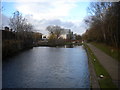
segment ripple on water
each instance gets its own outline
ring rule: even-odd
[[[90,86],[89,73],[88,66],[88,62],[86,53],[82,46],[78,46],[80,47],[72,48],[53,48],[47,47],[49,48],[41,47],[36,47],[30,50],[26,51],[22,53],[17,56],[13,57],[9,59],[9,62],[3,62],[3,88],[89,88]]]

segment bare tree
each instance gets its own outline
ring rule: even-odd
[[[26,40],[27,42],[29,38],[30,39],[31,37],[31,40],[29,40],[30,42],[32,40],[32,36],[33,25],[28,22],[27,19],[25,19],[19,11],[18,11],[14,12],[13,18],[12,16],[10,19],[10,20],[9,24],[13,31],[16,32],[16,39],[23,40],[26,42]]]
[[[56,39],[60,38],[61,35],[64,34],[65,30],[66,29],[64,29],[59,26],[49,26],[45,29],[48,29],[46,30],[50,32],[49,33],[54,35],[58,38]]]
[[[87,35],[88,39],[97,40],[105,43],[111,45],[118,47],[119,46],[118,43],[120,43],[119,41],[120,41],[119,35],[119,31],[118,27],[120,26],[118,21],[120,17],[119,13],[118,13],[120,9],[120,3],[118,2],[119,3],[111,2],[94,2],[96,3],[91,3],[88,9],[88,10],[90,14],[90,16],[89,17],[85,19],[85,23],[89,26],[89,31],[88,29]]]
[[[19,11],[15,11],[17,12],[14,12],[14,14],[12,18],[10,18],[10,23],[9,24],[12,29],[16,32],[30,31],[32,31],[33,27],[31,24],[30,25],[24,17],[23,19],[22,13],[21,15]]]

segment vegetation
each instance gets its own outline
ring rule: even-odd
[[[97,43],[93,42],[90,44],[92,44],[101,50],[105,52],[105,53],[119,61],[120,61],[120,57],[118,56],[120,52],[120,50],[117,49],[102,43]]]
[[[82,42],[82,37],[80,35],[74,34],[73,33],[70,29],[66,29],[62,28],[59,26],[49,26],[45,29],[48,31],[49,31],[48,44],[50,46],[55,46],[66,45],[70,44],[69,45],[74,43],[72,42],[76,42],[73,44],[78,43],[80,44],[81,40]],[[64,39],[62,35],[65,35],[66,33],[66,38]]]
[[[92,63],[94,67],[96,74],[97,75],[99,84],[101,89],[108,88],[116,88],[116,87],[112,81],[112,80],[110,76],[103,66],[100,64],[98,60],[89,47],[85,44],[84,45],[87,50],[88,55],[89,53],[89,60],[92,60]],[[100,78],[100,75],[104,75],[104,77],[102,78]]]
[[[68,30],[60,27],[61,26],[49,26],[45,29],[48,31],[49,31],[49,35],[48,40],[45,36],[44,38],[46,39],[42,40],[42,34],[37,32],[33,32],[34,30],[34,29],[33,25],[28,22],[22,15],[19,11],[16,11],[10,19],[10,20],[9,24],[11,29],[8,28],[10,27],[5,27],[5,30],[2,30],[2,40],[3,44],[2,46],[3,58],[6,58],[4,57],[10,56],[20,51],[25,49],[32,48],[34,46],[61,46],[65,45],[67,40],[62,37],[62,35],[66,34],[66,30]],[[72,44],[73,35],[73,31],[71,35],[70,34],[70,39],[68,39],[68,42]],[[75,34],[76,40],[81,40],[81,36],[76,34],[76,36]]]
[[[79,35],[75,34],[76,41],[77,40],[81,42],[82,40],[82,39],[81,35]]]
[[[49,26],[45,29],[49,31],[49,35],[48,42],[49,46],[55,46],[64,45],[65,40],[60,36],[63,35],[65,33],[65,29],[60,27],[61,26]]]
[[[64,29],[59,26],[48,26],[46,29],[49,31],[50,35],[54,36],[55,38],[59,39],[61,35],[65,33],[65,29]]]
[[[119,60],[118,55],[120,48],[120,39],[119,34],[120,36],[120,29],[119,31],[120,25],[119,21],[120,19],[120,14],[118,13],[120,10],[120,2],[92,2],[88,8],[88,11],[90,15],[84,20],[88,28],[84,34],[82,35],[82,39],[86,42],[92,43],[92,44],[106,53],[116,59]],[[94,66],[95,71],[98,77],[98,80],[101,88],[116,88],[116,86],[114,85],[110,76],[103,66],[101,65],[96,57],[87,45],[85,45],[89,54],[89,57],[92,62]],[[101,73],[103,75],[105,76],[102,78],[100,78]]]
[[[88,9],[90,16],[85,19],[85,22],[89,27],[86,32],[82,36],[83,39],[89,42],[96,42],[105,43],[107,45],[111,45],[113,47],[119,48],[120,44],[120,29],[119,31],[120,25],[119,21],[120,19],[120,14],[118,13],[120,10],[120,2],[93,2],[95,3],[91,3],[89,7],[88,8]]]
[[[32,48],[36,43],[38,41],[41,39],[42,39],[42,34],[40,33],[33,32],[33,28],[34,29],[32,25],[32,24],[29,23],[26,19],[22,17],[22,13],[21,15],[18,11],[16,11],[13,16],[13,17],[10,18],[10,22],[9,24],[11,29],[8,28],[10,27],[5,27],[5,30],[2,30],[2,50],[3,54],[2,57],[5,58],[8,56],[10,56],[20,51],[25,49]]]
[[[11,56],[11,55],[16,53],[21,50],[22,50],[23,47],[22,42],[23,41],[17,40],[4,40],[2,43],[2,57],[5,58],[7,56]]]

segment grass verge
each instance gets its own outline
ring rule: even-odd
[[[118,55],[120,52],[120,50],[107,45],[102,43],[98,43],[92,42],[91,44],[98,48],[104,52],[108,55],[119,61],[120,61],[120,57]]]
[[[116,84],[115,86],[113,82],[112,81],[112,80],[110,76],[103,66],[101,65],[96,57],[89,47],[85,44],[84,45],[87,50],[87,53],[89,53],[89,57],[91,61],[92,59],[92,63],[94,67],[96,74],[98,78],[98,81],[101,89],[108,88],[112,88],[117,89]],[[104,75],[104,77],[102,78],[100,78],[100,75]]]

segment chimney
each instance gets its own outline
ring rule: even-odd
[[[9,27],[7,27],[3,28],[7,31],[9,31]]]

